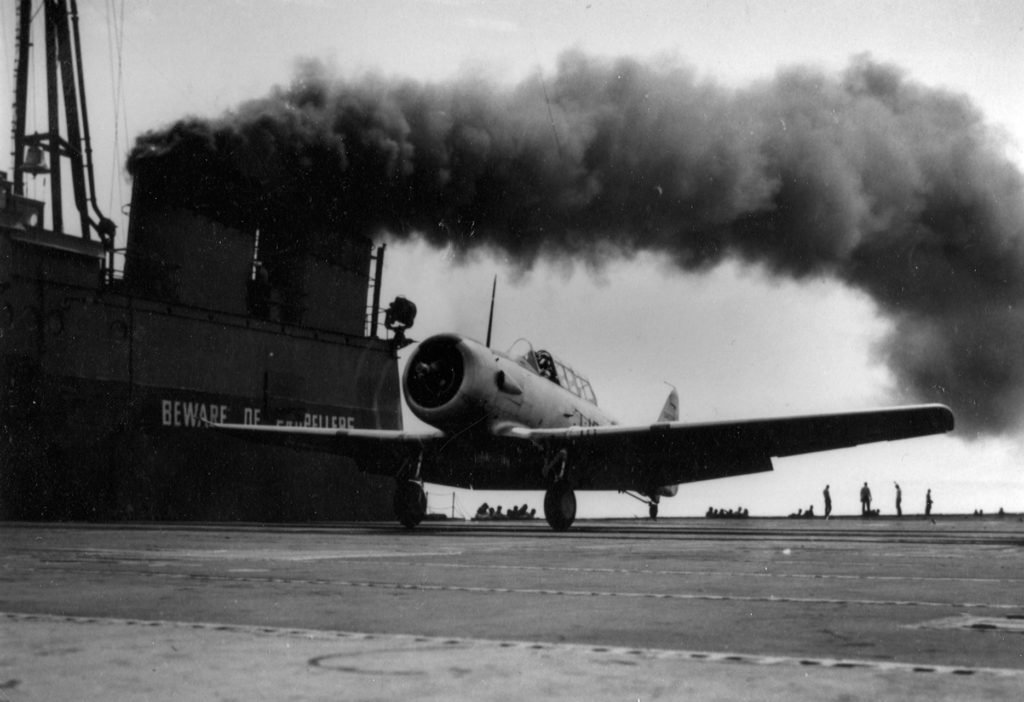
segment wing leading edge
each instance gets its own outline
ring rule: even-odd
[[[229,424],[210,424],[213,429],[249,441],[301,450],[309,450],[351,457],[363,471],[386,475],[397,475],[405,465],[415,461],[425,452],[429,452],[447,440],[441,432],[413,433],[395,430],[353,429],[334,429],[305,427]]]

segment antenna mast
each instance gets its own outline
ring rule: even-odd
[[[493,320],[496,288],[497,275],[495,275],[492,286],[492,295],[491,299],[489,317],[486,340],[485,346],[490,349],[491,341]]]

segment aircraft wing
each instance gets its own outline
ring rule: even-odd
[[[707,423],[660,422],[648,425],[533,429],[520,425],[499,426],[489,442],[492,450],[507,456],[515,465],[526,456],[552,458],[565,451],[574,487],[580,489],[649,491],[664,486],[772,470],[772,458],[941,433],[953,430],[953,413],[943,405],[922,405],[861,412]],[[486,488],[498,475],[475,472],[465,462],[466,455],[454,452],[459,442],[442,432],[413,433],[396,430],[348,429],[228,424],[211,424],[214,429],[250,441],[352,457],[362,471],[394,476],[423,456],[448,455],[442,465],[446,472],[424,476],[446,484]],[[541,476],[512,469],[515,478],[502,480],[501,488],[543,488],[543,484],[530,485]]]
[[[664,422],[639,426],[576,427],[556,429],[509,428],[503,436],[532,441],[550,456],[564,449],[569,460],[572,482],[579,489],[616,490],[651,490],[663,486],[772,470],[771,458],[849,447],[866,443],[903,439],[947,432],[954,428],[953,413],[944,405],[920,405],[859,412],[707,423]]]
[[[296,426],[278,426],[235,424],[210,424],[211,428],[248,441],[280,446],[301,450],[310,450],[341,455],[353,458],[361,470],[384,475],[396,475],[407,464],[417,460],[424,451],[430,451],[449,439],[440,432],[414,433],[396,430],[319,428]]]

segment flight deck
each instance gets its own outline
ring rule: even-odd
[[[541,519],[530,522],[426,522],[414,531],[383,524],[280,525],[76,524],[0,524],[0,700],[118,699],[609,699],[1021,699],[1024,687],[1024,523],[1016,516],[893,519],[581,521],[569,532],[553,533]]]

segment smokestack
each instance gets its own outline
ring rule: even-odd
[[[799,66],[741,90],[730,90],[702,80],[680,64],[598,59],[574,51],[563,55],[554,77],[535,75],[510,88],[466,82],[431,84],[373,79],[349,81],[332,78],[315,62],[303,66],[293,84],[215,120],[188,119],[140,137],[129,158],[129,171],[156,165],[174,196],[217,219],[252,223],[299,239],[324,230],[362,236],[419,237],[463,252],[480,246],[500,249],[524,269],[543,256],[599,263],[613,256],[652,250],[672,261],[683,272],[707,270],[727,258],[737,258],[789,279],[828,276],[868,294],[893,327],[881,351],[908,399],[948,402],[957,412],[959,427],[967,432],[998,433],[1020,428],[1024,414],[1024,241],[1024,177],[1005,156],[1003,142],[967,97],[918,84],[896,67],[858,56],[838,75]]]

